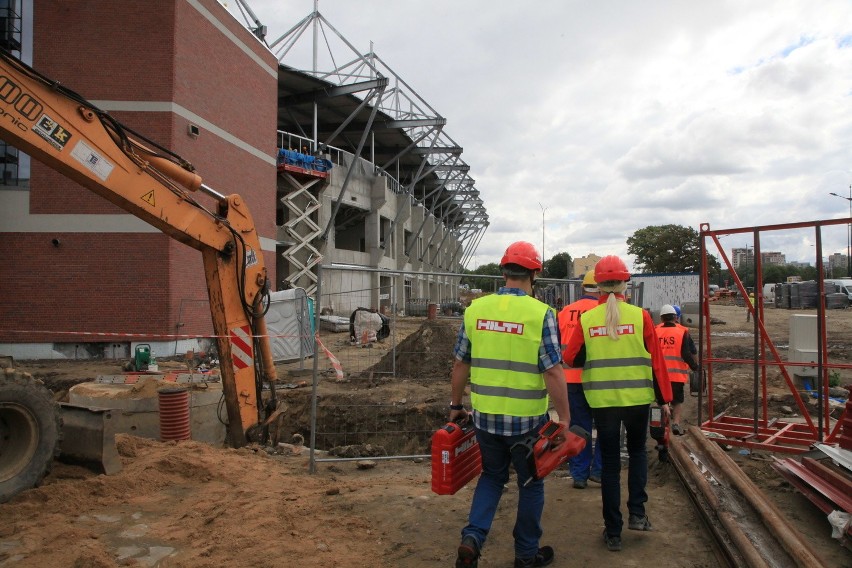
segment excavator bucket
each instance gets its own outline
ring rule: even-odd
[[[62,440],[60,446],[60,457],[71,460],[100,464],[105,474],[110,475],[120,472],[123,467],[117,451],[115,441],[115,423],[113,419],[113,414],[117,410],[84,406],[66,403],[60,403],[60,410],[62,421]]]

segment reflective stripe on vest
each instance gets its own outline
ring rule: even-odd
[[[684,326],[666,326],[663,324],[656,325],[656,330],[659,340],[659,344],[665,360],[669,376],[671,382],[687,382],[689,374],[689,366],[682,357],[683,340],[687,330]]]
[[[590,407],[595,408],[632,406],[651,403],[654,399],[653,380],[650,354],[644,346],[643,309],[619,301],[619,338],[616,342],[607,335],[605,326],[606,304],[601,304],[581,316],[586,352],[586,361],[582,377],[584,394]]]
[[[582,298],[564,307],[558,314],[558,322],[562,343],[561,348],[563,352],[567,346],[568,342],[574,330],[578,325],[582,314],[598,305],[598,300],[593,298]],[[582,368],[572,368],[563,362],[563,370],[566,383],[582,383]]]
[[[465,330],[471,342],[471,404],[478,412],[516,416],[536,416],[546,413],[548,406],[547,391],[538,364],[544,318],[549,306],[529,296],[501,295],[494,294],[474,300],[464,314]]]

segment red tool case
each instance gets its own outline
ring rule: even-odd
[[[479,475],[481,471],[481,458],[473,424],[469,420],[464,426],[452,422],[437,430],[432,437],[431,450],[432,474],[432,491],[440,495],[450,495],[454,494],[471,480]]]

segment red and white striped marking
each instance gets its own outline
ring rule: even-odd
[[[344,380],[345,376],[340,362],[328,349],[321,341],[317,333],[316,338],[317,344],[320,346],[331,363],[336,375],[336,379],[340,381]]]
[[[253,365],[253,353],[252,338],[249,325],[230,329],[230,340],[233,364],[236,369],[241,370]]]
[[[26,334],[61,335],[105,337],[125,337],[151,339],[216,339],[220,337],[226,337],[213,334],[168,334],[146,333],[103,332],[70,331],[48,330],[30,330],[0,329],[1,333]],[[259,335],[256,337],[283,338],[288,338],[307,337],[296,334],[285,334],[275,334]]]

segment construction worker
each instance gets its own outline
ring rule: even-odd
[[[745,299],[745,304],[747,311],[746,323],[751,320],[751,313],[752,313],[751,309],[754,305],[754,299],[755,297],[754,292],[750,292]]]
[[[558,321],[563,350],[567,344],[567,341],[578,324],[582,314],[598,305],[599,291],[594,278],[594,268],[586,272],[582,282],[583,295],[576,301],[568,305],[559,312]],[[583,391],[582,380],[582,368],[571,368],[563,362],[563,368],[567,391],[571,418],[570,426],[578,425],[590,433],[594,430],[592,413]],[[568,469],[573,479],[573,488],[584,489],[590,480],[600,484],[601,458],[599,443],[595,443],[594,448],[588,445],[576,456],[569,460]]]
[[[695,359],[696,347],[686,327],[677,323],[678,315],[677,310],[674,306],[668,304],[661,306],[660,313],[661,324],[657,325],[656,330],[661,350],[664,357],[673,393],[672,406],[672,432],[677,435],[684,435],[684,430],[680,425],[685,386],[689,378],[690,370],[698,372],[698,365]]]
[[[461,531],[462,537],[455,567],[475,567],[489,532],[512,465],[516,471],[519,494],[514,532],[515,567],[536,567],[549,565],[554,559],[553,547],[539,545],[544,498],[543,480],[532,481],[525,452],[511,451],[513,445],[524,440],[530,432],[537,430],[548,421],[548,394],[560,421],[567,428],[570,414],[561,364],[559,329],[553,309],[531,296],[535,277],[542,268],[541,258],[533,244],[526,242],[515,242],[507,248],[500,264],[505,283],[497,293],[476,299],[466,310],[454,350],[455,360],[452,372],[452,392],[449,421],[462,422],[469,416],[462,403],[468,378],[471,384],[471,413],[481,454],[482,472],[474,492],[467,524]]]
[[[647,311],[624,302],[624,295],[630,275],[623,260],[611,255],[601,259],[595,266],[595,278],[601,293],[598,306],[582,314],[579,325],[569,339],[562,356],[573,367],[583,366],[582,382],[587,401],[592,410],[602,455],[601,489],[604,524],[603,538],[607,549],[614,552],[622,549],[621,536],[623,522],[620,506],[621,491],[620,486],[620,436],[622,423],[625,429],[628,458],[628,529],[648,532],[652,527],[645,510],[647,475],[647,455],[646,448],[650,403],[656,399],[666,414],[671,413],[668,403],[672,400],[671,386],[652,320]]]

